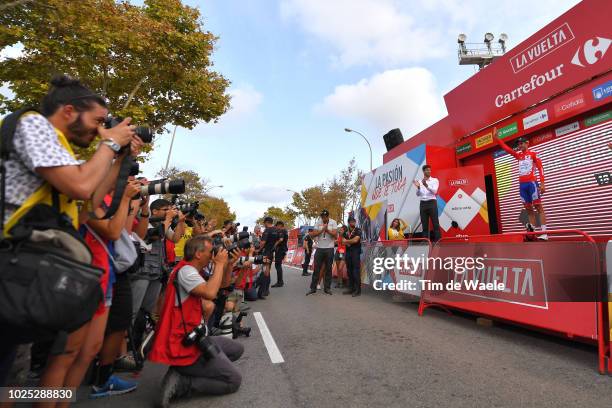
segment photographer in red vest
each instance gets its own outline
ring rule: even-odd
[[[228,338],[219,336],[209,337],[204,320],[203,301],[216,299],[218,289],[231,280],[231,270],[239,255],[238,251],[234,251],[230,258],[226,249],[220,248],[214,255],[212,239],[206,236],[200,235],[187,240],[184,250],[184,258],[175,268],[169,278],[163,307],[149,359],[156,362],[171,366],[163,379],[158,406],[168,407],[171,399],[195,393],[213,395],[222,395],[237,391],[241,383],[241,374],[231,362],[237,360],[243,353],[244,349],[241,344]],[[206,282],[200,273],[212,262],[213,268],[212,276]]]

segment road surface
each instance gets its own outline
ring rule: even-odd
[[[250,303],[251,311],[246,321],[253,329],[251,338],[239,338],[245,346],[244,356],[237,363],[243,375],[243,383],[238,393],[220,397],[201,397],[173,402],[172,407],[280,407],[549,407],[612,407],[612,378],[598,374],[596,348],[506,325],[478,326],[472,316],[450,314],[429,308],[421,318],[417,314],[417,305],[394,300],[392,295],[366,289],[361,297],[342,296],[340,289],[334,289],[331,297],[320,292],[306,298],[310,278],[302,277],[296,268],[286,268],[286,282],[284,288],[272,288],[269,299]],[[87,387],[80,388],[78,407],[151,407],[166,367],[149,363],[139,378],[139,389],[133,393],[99,400],[87,400]],[[282,356],[283,363],[273,363],[251,312],[260,312]]]

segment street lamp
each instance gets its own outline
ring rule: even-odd
[[[374,170],[373,169],[372,164],[372,149],[370,143],[366,137],[361,133],[355,130],[350,129],[348,128],[344,128],[345,132],[351,132],[359,134],[366,142],[369,148],[370,152],[370,171]]]

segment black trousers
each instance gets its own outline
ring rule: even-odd
[[[429,221],[432,220],[433,230],[433,241],[435,242],[439,240],[440,236],[438,215],[437,200],[428,200],[426,201],[420,201],[420,215],[424,238],[430,238],[429,225]]]
[[[184,392],[212,395],[222,395],[236,392],[240,386],[242,378],[240,373],[232,362],[240,358],[244,351],[242,344],[234,340],[220,336],[209,337],[222,351],[215,357],[209,360],[201,357],[193,364],[189,366],[176,366],[170,367],[181,375],[181,382],[185,381]]]
[[[360,292],[361,288],[360,258],[360,252],[358,251],[348,250],[346,254],[346,259],[347,273],[349,281],[349,287],[355,292]]]
[[[277,272],[277,283],[284,283],[283,278],[283,271],[282,264],[283,260],[286,255],[286,252],[279,252],[275,253],[275,268]]]
[[[308,269],[310,262],[312,252],[311,250],[307,252],[305,250],[305,256],[304,261],[302,265],[303,270],[303,274],[304,274],[308,273]]]
[[[325,268],[324,289],[329,290],[331,286],[332,276],[332,270],[334,255],[334,248],[321,248],[316,250],[314,260],[314,272],[312,277],[311,286],[311,290],[316,290],[322,266]]]

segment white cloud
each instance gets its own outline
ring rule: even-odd
[[[331,115],[343,118],[359,120],[364,119],[376,127],[386,131],[393,128],[399,127],[405,135],[412,135],[446,115],[442,99],[437,89],[434,77],[427,69],[417,67],[408,69],[389,70],[366,79],[361,80],[355,84],[337,86],[332,94],[327,96],[314,110],[319,113]]]
[[[10,46],[5,47],[0,50],[0,61],[10,58],[17,58],[21,56],[23,52],[24,47],[21,43],[17,43],[17,44]]]
[[[408,1],[394,0],[283,0],[281,4],[281,15],[292,24],[296,23],[306,32],[332,48],[334,52],[333,61],[343,67],[358,65],[374,65],[389,68],[440,57],[452,57],[456,46],[456,36],[462,32],[468,34],[468,41],[481,42],[485,32],[493,32],[496,36],[505,31],[510,37],[510,46],[517,44],[579,2],[579,0],[520,0],[492,3],[488,0],[412,0]]]
[[[252,86],[247,84],[239,88],[230,89],[229,93],[231,96],[231,103],[230,101],[231,108],[225,116],[225,118],[230,118],[234,119],[248,116],[256,112],[263,100],[263,95],[259,92],[255,90]]]
[[[337,51],[336,62],[343,66],[348,66],[373,63],[389,66],[409,62],[419,61],[426,58],[437,57],[445,54],[445,50],[434,45],[441,43],[439,33],[424,24],[420,24],[411,14],[402,12],[394,0],[286,0],[281,3],[281,15],[288,20],[296,20],[305,31],[330,44]]]
[[[252,201],[264,203],[275,204],[281,203],[289,201],[292,193],[287,191],[286,188],[268,185],[256,185],[240,192],[241,197],[248,201]]]

